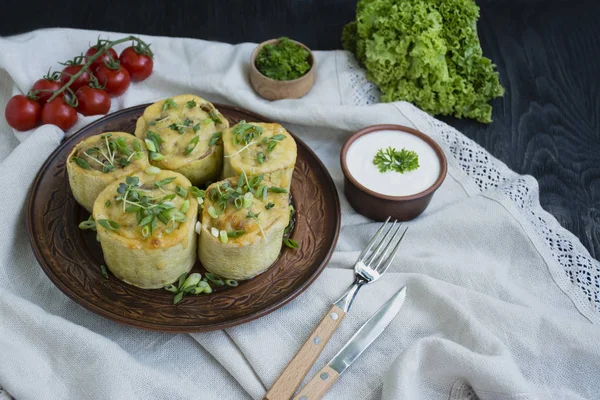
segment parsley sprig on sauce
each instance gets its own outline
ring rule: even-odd
[[[419,168],[418,155],[415,151],[404,149],[398,150],[390,146],[385,149],[379,149],[373,160],[373,164],[378,167],[379,171],[382,173],[389,171],[394,171],[400,173],[411,171]]]

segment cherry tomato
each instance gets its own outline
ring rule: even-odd
[[[141,81],[147,78],[152,73],[153,67],[153,60],[148,54],[140,53],[132,46],[125,49],[121,54],[119,59],[121,63],[129,72],[133,81]]]
[[[118,54],[113,48],[109,48],[105,53],[94,60],[90,67],[90,70],[94,70],[101,65],[106,61],[109,62],[112,56],[112,60],[118,60]],[[95,46],[91,46],[85,54],[86,58],[86,61],[92,56],[98,53],[99,47]],[[110,58],[109,56],[110,53]]]
[[[11,127],[19,131],[24,131],[32,129],[36,127],[40,120],[41,105],[36,101],[24,95],[14,95],[8,102],[5,109],[5,116],[8,123]]]
[[[112,96],[117,96],[122,94],[126,91],[130,84],[130,75],[127,69],[121,66],[117,62],[114,70],[106,64],[99,66],[95,71],[96,77],[100,85],[105,85],[105,90]]]
[[[82,69],[83,65],[74,65],[65,67],[61,74],[60,81],[62,87],[71,79],[71,76],[77,73]],[[85,71],[71,84],[70,89],[74,91],[74,92],[83,86],[87,86],[90,81],[90,73],[87,71]]]
[[[109,111],[111,105],[111,101],[110,97],[106,91],[101,89],[88,86],[83,86],[76,93],[76,95],[78,102],[77,110],[85,116],[105,114]]]
[[[38,102],[43,105],[52,96],[53,92],[61,88],[61,83],[56,80],[49,79],[46,77],[35,82],[32,88],[32,91],[36,91],[37,99]]]
[[[64,100],[64,98],[60,96],[45,104],[43,107],[41,115],[41,120],[43,124],[52,124],[57,126],[64,131],[66,131],[72,127],[76,122],[78,117],[75,109]]]

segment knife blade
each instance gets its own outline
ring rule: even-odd
[[[389,299],[370,319],[365,322],[337,354],[333,358],[302,390],[294,400],[313,400],[321,398],[337,379],[373,342],[386,328],[398,313],[404,304],[406,297],[406,286],[404,286]]]
[[[385,329],[398,313],[405,302],[406,294],[406,285],[391,298],[368,320],[363,325],[328,364],[333,369],[341,375]]]

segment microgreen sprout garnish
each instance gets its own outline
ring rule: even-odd
[[[211,146],[215,145],[219,143],[222,137],[222,132],[216,132],[214,133],[213,133],[209,141],[209,146]]]
[[[264,137],[261,142],[267,145],[267,151],[271,153],[277,144],[277,143],[285,139],[287,137],[286,136],[282,134],[278,134],[271,137]]]
[[[256,160],[258,164],[263,164],[265,162],[266,158],[265,154],[262,152],[258,152],[256,156]]]
[[[196,137],[192,138],[185,148],[184,151],[184,155],[189,155],[194,149],[198,143],[199,139],[199,136],[194,136]]]
[[[270,202],[265,205],[265,209],[269,210],[270,209],[274,207],[274,203],[272,202]]]
[[[164,144],[164,139],[158,134],[154,131],[148,130],[146,133],[146,137],[145,141],[147,149],[151,152],[151,157],[153,153],[160,153],[160,146],[163,142]]]
[[[95,231],[96,231],[96,223],[92,215],[90,215],[90,216],[87,220],[83,221],[78,225],[79,229],[85,230],[89,229]]]
[[[101,264],[100,267],[101,271],[101,275],[102,275],[104,279],[109,279],[106,267],[104,264]]]
[[[186,103],[186,107],[190,109],[191,109],[197,106],[197,105],[196,101],[192,99],[192,100],[187,101]]]
[[[188,128],[192,127],[193,131],[194,129],[194,134],[197,130],[193,127],[192,126],[193,122],[191,119],[187,118],[182,122],[173,123],[168,127],[172,130],[177,131],[180,135],[185,133],[185,129]]]
[[[177,103],[171,98],[169,98],[165,100],[162,107],[162,111],[165,111],[169,109],[177,109],[178,107]]]
[[[299,244],[294,240],[289,238],[284,238],[283,240],[283,244],[290,248],[295,249],[299,248]]]
[[[262,127],[254,125],[248,123],[247,124],[245,120],[241,120],[237,125],[233,127],[232,131],[233,135],[233,141],[235,145],[241,144],[248,145],[251,143],[261,135],[262,135],[263,129]]]
[[[415,170],[419,167],[418,154],[414,151],[403,148],[399,151],[390,146],[385,149],[379,149],[373,159],[373,164],[377,166],[379,172],[383,173],[389,171],[394,171],[400,173]]]
[[[78,153],[82,156],[75,156],[70,159],[83,169],[91,170],[93,169],[102,171],[108,173],[116,169],[116,166],[125,167],[132,163],[132,159],[138,160],[144,156],[144,154],[139,143],[136,139],[132,140],[131,148],[124,137],[120,137],[116,139],[112,139],[112,134],[100,135],[100,141],[96,146],[88,148],[85,151]]]
[[[121,228],[120,224],[115,221],[108,219],[100,219],[96,221],[96,223],[109,230],[115,231],[120,229]]]
[[[159,181],[155,181],[154,184],[157,188],[161,188],[166,185],[173,182],[176,178],[174,177],[169,177]]]

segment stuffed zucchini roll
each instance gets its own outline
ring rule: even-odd
[[[265,271],[277,258],[281,249],[284,231],[289,222],[289,196],[286,190],[276,186],[265,180],[263,175],[248,177],[243,173],[239,178],[230,178],[210,185],[207,189],[201,218],[202,222],[199,241],[199,258],[205,269],[217,275],[230,279],[249,279]]]
[[[145,146],[133,135],[123,132],[109,132],[87,138],[76,145],[68,157],[66,165],[70,186],[76,201],[90,212],[96,199],[102,190],[109,184],[135,172],[145,169],[149,165]]]
[[[297,154],[297,147],[294,139],[281,125],[274,123],[248,123],[242,121],[236,125],[223,131],[224,161],[223,178],[234,177],[245,173],[249,176],[263,174],[265,178],[273,184],[289,190]]]
[[[181,173],[195,185],[202,185],[209,181],[218,180],[222,167],[222,152],[221,131],[229,126],[227,119],[209,102],[197,96],[191,95],[181,95],[157,102],[146,108],[143,114],[137,121],[135,135],[145,143],[149,153],[150,163],[162,169],[168,169]]]
[[[191,182],[181,174],[171,171],[161,170],[151,165],[145,172],[133,175],[109,185],[103,190],[94,203],[93,214],[99,239],[107,266],[116,277],[128,283],[141,288],[161,288],[173,282],[181,275],[190,271],[195,262],[197,241],[195,226],[197,221],[198,203],[195,196],[190,193]]]

